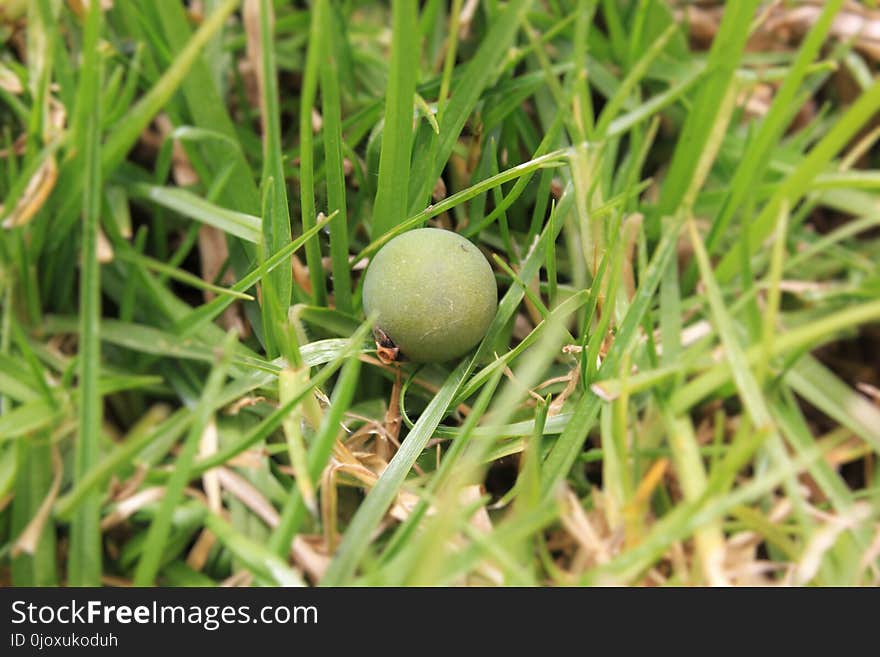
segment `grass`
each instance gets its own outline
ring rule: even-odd
[[[213,0],[197,6],[116,3],[109,9],[40,0],[1,20],[0,92],[0,582],[11,585],[728,585],[880,585],[880,300],[878,217],[880,83],[874,49],[837,18],[860,7],[832,0],[784,37],[779,26],[796,18],[788,6],[744,0],[718,10],[657,0],[515,0],[472,3],[317,0],[302,8],[271,0]],[[364,266],[391,237],[425,224],[458,231],[480,246],[496,274],[500,304],[485,337],[472,353],[454,363],[383,365],[360,300]]]

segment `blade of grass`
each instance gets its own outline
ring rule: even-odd
[[[418,68],[415,63],[419,61],[419,48],[417,24],[417,4],[409,0],[392,0],[392,35],[389,78],[387,85],[384,125],[379,164],[379,175],[375,200],[373,206],[371,238],[375,240],[383,235],[406,218],[411,158],[414,98]]]
[[[239,0],[225,0],[203,23],[155,85],[119,120],[104,142],[101,151],[101,174],[106,178],[121,164],[144,130],[168,102],[183,82],[187,74],[197,59],[201,50],[224,23],[239,4]],[[51,237],[51,245],[57,245],[66,239],[68,231],[76,217],[76,207],[83,191],[80,180],[70,189],[58,211],[58,225]]]
[[[261,266],[257,266],[228,289],[232,291],[244,293],[260,281],[264,274],[283,264],[288,264],[292,255],[311,239],[333,219],[332,215],[319,222],[283,248],[264,261]],[[231,296],[219,296],[207,303],[190,311],[187,315],[178,319],[174,328],[176,332],[183,336],[193,334],[201,327],[212,321],[235,301]]]
[[[79,369],[78,378],[81,395],[73,480],[80,481],[100,459],[100,434],[102,430],[102,401],[98,387],[101,354],[100,339],[101,298],[100,291],[100,265],[97,252],[97,243],[100,220],[102,189],[100,115],[101,63],[98,50],[98,42],[102,21],[102,10],[99,3],[92,3],[88,11],[84,44],[85,57],[77,97],[77,106],[90,108],[84,114],[83,131],[79,138],[83,155],[83,216],[81,254],[82,275],[80,282],[80,328],[78,356]],[[100,499],[93,494],[84,501],[71,521],[71,541],[68,559],[68,583],[73,586],[99,586],[102,572],[102,552],[100,522]]]
[[[880,409],[844,383],[814,357],[808,355],[800,359],[786,374],[786,381],[794,391],[816,407],[869,443],[875,452],[880,453]]]
[[[750,32],[750,26],[759,0],[744,0],[727,6],[709,54],[706,76],[703,80],[676,146],[654,215],[648,219],[648,236],[652,239],[657,239],[661,227],[660,220],[677,212],[689,190],[693,187],[700,161],[694,152],[702,148],[721,117],[735,84],[735,73]]]
[[[281,133],[278,91],[278,77],[275,60],[273,27],[274,19],[273,10],[269,0],[260,0],[261,77],[262,88],[261,105],[263,124],[263,166],[262,177],[264,198],[271,195],[271,201],[268,205],[269,210],[262,218],[262,253],[272,254],[281,250],[291,242],[291,228],[281,146]],[[269,355],[275,355],[277,346],[269,338],[273,333],[266,324],[271,322],[276,328],[285,322],[286,318],[271,311],[276,308],[285,313],[290,304],[292,285],[292,273],[290,268],[279,268],[266,274],[272,284],[263,287],[263,294],[273,298],[263,298],[264,307],[269,307],[268,318],[264,312],[264,327]]]
[[[786,464],[789,460],[785,447],[763,393],[754,372],[749,368],[744,351],[739,341],[733,321],[724,303],[720,288],[713,275],[708,253],[698,233],[695,222],[691,218],[688,222],[689,234],[705,289],[713,320],[724,348],[724,355],[730,364],[732,377],[752,425],[758,432],[767,434],[766,444],[769,455],[775,464],[780,465]],[[785,478],[785,486],[788,498],[795,508],[795,513],[803,521],[807,520],[803,511],[804,504],[794,476]],[[765,353],[764,345],[758,344],[756,348]]]
[[[812,348],[825,339],[849,328],[880,319],[880,300],[849,307],[818,320],[776,336],[773,345],[773,356],[789,352],[794,352]],[[720,387],[731,381],[732,375],[730,363],[724,362],[714,366],[706,372],[695,378],[674,392],[670,400],[674,412],[681,413],[693,406]],[[746,351],[744,364],[755,365],[763,354],[759,347],[753,346]]]
[[[738,506],[758,499],[820,457],[822,453],[814,449],[790,462],[772,467],[762,475],[724,496],[716,496],[712,483],[698,502],[680,505],[657,522],[643,541],[636,547],[619,555],[609,562],[589,572],[580,582],[584,585],[594,585],[602,583],[628,583],[658,559],[673,542],[685,539],[698,527],[704,526]],[[740,462],[735,466],[737,470],[743,466]]]
[[[53,474],[52,469],[54,447],[46,433],[22,438],[14,448],[18,452],[15,456],[19,462],[13,489],[15,497],[12,504],[10,537],[18,537],[13,548],[10,568],[13,586],[58,586],[55,527],[50,523],[45,523],[33,552],[16,553],[23,533],[41,510],[42,505],[52,489]]]
[[[683,488],[685,499],[689,501],[698,501],[707,489],[707,478],[691,420],[685,416],[674,417],[668,410],[668,405],[663,403],[664,418],[668,428],[668,438],[679,480]],[[720,521],[715,520],[694,530],[694,542],[699,555],[705,583],[712,586],[723,586],[729,584],[723,570],[725,553],[724,537]]]
[[[215,534],[218,540],[238,558],[255,574],[259,577],[280,586],[300,587],[306,585],[301,576],[288,565],[285,561],[270,551],[263,545],[238,532],[228,523],[219,516],[211,513],[205,517],[205,527]]]
[[[531,0],[512,0],[492,21],[488,32],[482,40],[477,51],[468,64],[459,81],[454,85],[451,96],[440,119],[440,135],[435,148],[416,152],[412,170],[425,170],[429,173],[420,179],[413,181],[409,212],[416,212],[427,203],[436,182],[446,165],[464,126],[480,96],[492,78],[504,55],[513,42],[525,11],[532,4]],[[374,241],[380,235],[372,235]],[[433,164],[424,164],[429,159]]]
[[[761,341],[763,353],[761,364],[756,372],[758,381],[764,381],[771,358],[775,336],[777,329],[777,322],[781,298],[780,281],[784,269],[785,249],[788,221],[788,208],[787,203],[783,202],[780,209],[781,215],[778,225],[772,250],[770,271],[769,269],[768,276],[767,298],[762,320],[762,332]]]
[[[335,555],[321,581],[321,586],[336,586],[344,584],[353,576],[360,561],[368,549],[373,532],[392,503],[409,472],[443,417],[469,369],[469,361],[463,360],[448,377],[441,388],[433,398],[377,482],[358,509],[347,529]]]
[[[168,482],[158,510],[150,526],[140,559],[136,568],[133,581],[136,586],[148,586],[153,584],[161,564],[163,554],[170,532],[173,512],[182,499],[185,486],[190,477],[190,473],[199,442],[213,415],[212,404],[214,399],[219,393],[231,361],[234,348],[237,342],[237,335],[234,330],[226,334],[219,359],[212,369],[207,381],[201,398],[194,412],[194,419],[175,464],[175,468]]]
[[[687,222],[691,241],[706,290],[706,294],[717,330],[723,344],[725,356],[730,364],[732,377],[747,409],[753,424],[759,432],[769,430],[775,433],[774,424],[756,379],[747,365],[748,361],[742,348],[731,318],[725,306],[721,291],[712,273],[710,260],[702,240],[697,231],[695,224],[692,219]]]
[[[674,252],[681,223],[674,226],[669,226],[655,252],[624,318],[619,327],[610,350],[597,375],[598,381],[606,377],[610,371],[617,367],[623,354],[630,350],[637,331],[660,282],[661,276]],[[542,480],[542,490],[545,495],[551,494],[569,473],[597,417],[601,405],[599,396],[588,393],[582,396],[575,407],[571,421],[550,450],[544,462],[544,476]]]
[[[138,183],[126,188],[133,198],[145,199],[185,216],[255,244],[259,244],[261,240],[261,221],[259,217],[227,209],[210,202],[185,189]]]
[[[463,0],[452,0],[452,5],[449,12],[449,30],[447,38],[440,86],[437,103],[437,118],[441,120],[448,100],[449,90],[456,59],[459,35],[460,18]]]
[[[748,240],[752,254],[759,249],[775,228],[782,201],[787,201],[790,207],[794,207],[801,198],[810,191],[812,181],[850,141],[880,108],[880,80],[878,80],[850,106],[822,139],[814,146],[791,174],[776,189],[772,197],[754,220],[748,226]],[[720,283],[725,283],[732,279],[739,267],[737,252],[728,252],[716,267],[716,275]]]
[[[319,71],[321,64],[325,24],[321,16],[328,8],[325,2],[316,2],[312,8],[308,44],[299,105],[300,171],[300,199],[302,224],[304,233],[308,232],[316,223],[316,213],[314,171],[314,140],[312,130],[312,112],[317,91]],[[319,242],[316,236],[306,242],[306,259],[312,291],[312,304],[321,306],[326,305],[326,289]]]
[[[209,15],[187,44],[175,57],[172,64],[150,91],[137,102],[118,123],[118,127],[108,136],[102,151],[102,172],[108,173],[119,166],[127,153],[137,140],[145,128],[167,102],[180,85],[198,57],[202,49],[223,25],[228,17],[238,6],[240,0],[225,0],[214,12]]]
[[[303,346],[303,361],[312,367],[325,362],[329,364],[312,377],[308,387],[301,389],[284,405],[280,407],[258,425],[241,441],[221,449],[210,457],[196,462],[192,470],[192,478],[200,476],[208,469],[222,465],[252,445],[265,439],[280,426],[282,420],[293,406],[301,402],[304,395],[310,393],[311,389],[324,383],[336,372],[351,349],[358,349],[362,343],[367,330],[363,328],[361,333],[355,332],[351,340],[325,341],[333,343],[333,348],[325,350],[320,342]],[[70,491],[56,502],[55,511],[57,517],[66,518],[90,490],[109,478],[117,470],[133,461],[147,445],[175,441],[192,422],[193,414],[190,409],[184,408],[177,411],[153,430],[119,446],[111,452]],[[276,375],[259,371],[227,385],[212,402],[211,411],[231,403],[259,387],[268,386]]]
[[[443,213],[474,197],[508,181],[528,175],[538,169],[562,166],[566,161],[567,149],[561,149],[536,158],[501,172],[427,207],[423,210],[411,216],[381,237],[374,240],[368,245],[354,258],[355,262],[372,256],[386,243],[395,236],[405,231],[418,226],[426,220]]]
[[[330,406],[324,417],[308,452],[307,465],[308,476],[315,482],[319,479],[331,456],[333,445],[341,431],[340,424],[353,399],[360,370],[360,361],[356,353],[348,357],[333,392]],[[294,536],[298,533],[306,514],[307,506],[298,488],[292,488],[284,506],[279,524],[269,542],[270,549],[280,556],[288,554]]]
[[[729,190],[718,214],[714,219],[706,241],[706,247],[711,256],[716,252],[719,242],[736,210],[740,208],[745,198],[752,190],[763,174],[772,148],[782,137],[787,121],[792,118],[791,110],[796,95],[801,92],[802,83],[810,65],[819,53],[834,19],[844,0],[830,0],[825,2],[821,14],[812,25],[782,83],[774,95],[773,103],[761,122],[756,135],[748,144],[729,186]]]
[[[329,213],[339,213],[329,225],[334,304],[337,310],[350,315],[353,311],[349,262],[348,219],[342,148],[343,141],[338,63],[333,40],[324,38],[321,71],[321,92],[322,100],[324,147],[327,182],[327,197]],[[325,32],[331,35],[333,18],[331,9],[322,11]]]
[[[138,263],[145,267],[198,289],[207,290],[222,295],[227,295],[240,300],[253,300],[253,296],[240,292],[235,291],[224,287],[212,284],[199,277],[184,270],[171,266],[147,256],[138,253],[132,250],[131,252],[122,251],[116,252],[115,257],[120,260]]]
[[[669,41],[679,29],[679,25],[672,23],[664,31],[644,52],[638,62],[633,66],[616,91],[603,108],[595,128],[595,134],[604,136],[613,119],[615,119],[632,92],[647,72],[648,67],[653,63],[666,46]]]

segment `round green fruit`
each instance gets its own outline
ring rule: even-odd
[[[492,269],[480,250],[465,238],[453,232],[434,228],[423,228],[404,233],[390,240],[374,257],[367,270],[363,290],[363,303],[366,314],[377,313],[376,329],[382,341],[389,340],[393,343],[382,346],[396,348],[405,359],[415,362],[445,362],[466,354],[483,338],[495,314],[497,305],[497,287]]]

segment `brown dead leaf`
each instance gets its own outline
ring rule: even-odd
[[[248,74],[253,76],[255,83],[256,106],[260,108],[261,126],[261,132],[265,137],[266,131],[265,121],[266,109],[264,105],[265,91],[265,81],[263,77],[262,63],[262,41],[260,33],[260,0],[244,0],[242,13],[246,39],[246,57]],[[274,13],[271,8],[271,4],[268,4],[270,29],[274,21]]]
[[[252,581],[252,576],[250,572],[245,570],[242,570],[235,573],[220,583],[220,587],[227,587],[231,588],[236,587],[247,587],[251,585]]]
[[[402,421],[400,413],[400,396],[402,381],[399,366],[396,370],[395,378],[383,423],[383,431],[378,435],[374,444],[377,456],[386,462],[390,461],[394,451],[391,446],[399,447],[398,439]]]
[[[272,505],[256,487],[239,474],[227,468],[219,467],[216,471],[218,480],[223,489],[230,493],[239,500],[270,527],[276,527],[279,521],[278,513]]]
[[[337,485],[336,476],[337,468],[332,464],[325,469],[320,481],[321,493],[321,514],[324,533],[324,541],[327,552],[331,554],[335,553],[338,539],[337,523],[338,505]]]
[[[203,485],[208,502],[209,509],[213,512],[219,514],[222,508],[221,490],[221,486],[218,474],[216,469],[211,469],[204,472],[202,477]],[[219,445],[219,438],[215,421],[210,421],[205,428],[200,439],[199,448],[199,458],[208,458],[217,452]]]
[[[216,543],[216,536],[209,530],[204,528],[188,553],[186,560],[186,564],[195,571],[201,571],[207,562],[210,555],[211,550]]]
[[[623,263],[624,263],[623,280],[628,297],[631,301],[635,294],[635,268],[634,263],[636,259],[636,249],[638,237],[643,220],[643,215],[640,213],[635,213],[626,217],[623,224],[624,252]]]
[[[613,557],[614,550],[611,544],[611,534],[608,526],[601,515],[594,512],[589,514],[585,511],[576,495],[567,486],[560,491],[558,498],[560,509],[560,520],[563,526],[578,543],[581,556],[578,561],[576,572],[592,567],[606,563]]]
[[[101,527],[104,531],[121,523],[126,519],[142,508],[160,500],[164,495],[165,491],[165,487],[161,486],[153,486],[144,489],[117,503],[114,509],[111,513],[104,517],[101,523]]]
[[[823,514],[827,519],[826,524],[813,533],[796,564],[791,576],[791,583],[796,586],[803,586],[810,582],[818,572],[825,553],[833,547],[841,533],[858,526],[870,518],[872,514],[871,506],[863,502],[857,502],[850,508],[835,515]]]
[[[194,570],[202,570],[207,562],[217,538],[211,530],[203,528],[186,558],[186,564]],[[215,468],[207,471],[202,475],[202,486],[205,490],[205,495],[208,500],[208,508],[215,513],[220,514],[223,510],[223,500],[221,496],[220,481]],[[199,441],[199,458],[206,458],[216,453],[219,446],[219,438],[217,434],[217,424],[212,420],[205,428]]]
[[[479,0],[467,0],[461,10],[459,17],[459,39],[463,41],[468,38],[473,20],[479,5]]]
[[[16,540],[11,551],[13,557],[23,553],[30,555],[34,554],[45,526],[51,515],[53,505],[61,484],[63,469],[61,458],[57,445],[53,445],[52,450],[53,481],[47,494],[36,513]]]
[[[203,224],[199,229],[197,244],[201,269],[201,277],[205,282],[214,283],[229,257],[228,247],[225,234],[217,228]],[[244,316],[241,303],[236,301],[224,310],[219,323],[227,330],[235,328],[241,336],[246,337],[251,334],[250,324]],[[219,283],[228,286],[235,284],[235,275],[230,267]],[[207,303],[217,295],[209,290],[204,290],[203,295]]]
[[[870,384],[863,382],[856,383],[856,388],[866,395],[879,405],[880,405],[880,389]]]
[[[469,521],[470,525],[483,534],[489,534],[494,529],[486,506],[482,504],[477,509],[471,517]],[[485,495],[485,491],[482,485],[476,484],[464,486],[460,492],[459,499],[461,505],[465,507],[470,506],[477,502]]]
[[[10,148],[6,148],[0,149],[0,158],[4,158],[9,157],[10,151],[16,155],[22,156],[26,152],[27,142],[27,137],[26,133],[22,133],[14,140]]]
[[[239,399],[228,406],[225,410],[225,414],[230,415],[236,415],[245,408],[251,407],[267,401],[266,397],[259,395],[254,396],[246,396]]]
[[[58,169],[54,155],[49,155],[37,169],[29,181],[14,208],[10,210],[3,223],[3,228],[12,228],[27,224],[42,207],[55,185],[57,179]],[[6,213],[4,207],[0,206],[0,217]]]
[[[24,88],[18,76],[10,69],[6,66],[0,63],[0,87],[9,93],[15,95],[23,94]]]
[[[193,186],[199,182],[199,177],[192,165],[180,140],[175,139],[172,145],[172,177],[176,184],[183,187]],[[142,141],[147,142],[154,140],[153,146],[157,151],[174,130],[174,126],[169,116],[165,113],[160,113],[154,121],[155,131],[144,131],[141,136]]]
[[[216,280],[225,263],[229,257],[228,247],[225,235],[221,230],[209,225],[203,225],[199,228],[198,237],[198,246],[201,271],[201,277],[204,281],[212,283]],[[203,294],[206,302],[211,300],[217,295],[209,290],[205,290]],[[230,272],[223,280],[223,284],[234,282],[234,278]]]
[[[114,257],[114,250],[109,240],[103,230],[99,228],[97,235],[96,251],[97,261],[101,264],[107,264],[113,261]]]
[[[87,10],[93,0],[67,0],[67,3],[70,9],[80,18],[84,18]],[[113,0],[100,0],[100,6],[103,11],[106,11],[113,8]]]
[[[316,582],[322,578],[330,562],[330,558],[321,549],[320,539],[301,535],[297,535],[293,541],[292,550],[294,560],[297,565]]]

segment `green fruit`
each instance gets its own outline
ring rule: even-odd
[[[443,362],[462,356],[474,347],[484,336],[495,314],[497,305],[497,287],[491,267],[479,249],[465,238],[453,232],[432,228],[423,228],[404,233],[390,240],[374,257],[367,271],[363,289],[363,303],[366,314],[378,313],[376,327],[390,339],[406,359],[416,362]]]

